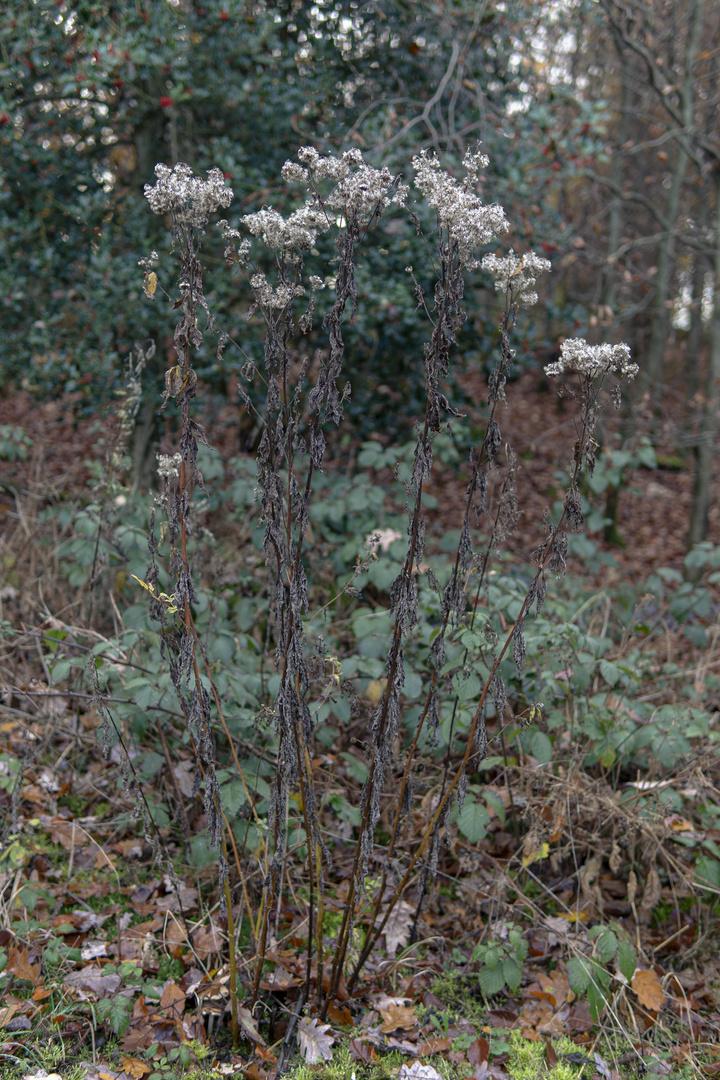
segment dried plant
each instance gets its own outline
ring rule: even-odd
[[[314,991],[323,1018],[345,979],[351,990],[397,905],[416,884],[416,905],[435,870],[454,799],[462,807],[469,775],[487,753],[486,715],[491,708],[502,721],[508,702],[500,665],[510,649],[519,672],[526,659],[525,623],[543,607],[550,573],[564,574],[569,533],[582,527],[579,476],[594,467],[594,433],[603,382],[612,377],[616,400],[620,378],[635,375],[627,347],[565,341],[559,361],[545,370],[556,379],[570,372],[580,409],[571,476],[558,522],[546,515],[545,534],[535,552],[536,565],[515,623],[501,641],[481,605],[491,556],[517,524],[519,513],[515,491],[515,456],[499,425],[512,361],[511,334],[519,307],[537,302],[536,281],[551,265],[534,254],[480,257],[480,249],[509,228],[502,207],[484,204],[477,194],[479,172],[488,162],[479,152],[466,155],[461,180],[451,175],[433,154],[422,153],[412,161],[415,190],[435,215],[436,227],[426,243],[436,278],[431,296],[424,291],[412,266],[406,270],[419,310],[431,328],[424,355],[425,411],[417,420],[412,470],[404,485],[408,513],[406,554],[389,592],[392,627],[385,657],[386,681],[368,724],[368,775],[362,794],[350,877],[333,949],[325,955],[324,896],[332,859],[321,821],[314,771],[313,671],[325,664],[324,648],[306,637],[313,583],[308,581],[309,513],[315,479],[324,466],[327,439],[342,421],[350,386],[344,381],[344,328],[356,313],[355,268],[359,245],[373,242],[373,226],[391,206],[421,225],[408,203],[411,191],[387,170],[370,167],[356,149],[334,158],[305,147],[282,171],[284,181],[302,186],[306,202],[286,218],[270,207],[245,216],[240,224],[259,242],[262,255],[252,258],[252,242],[222,220],[226,260],[244,274],[253,297],[249,315],[264,322],[264,353],[261,364],[245,353],[240,397],[258,421],[257,472],[264,555],[271,583],[271,636],[279,688],[265,707],[277,756],[265,845],[263,896],[253,924],[256,953],[253,996],[257,999],[273,910],[279,913],[288,848],[286,827],[289,799],[298,796],[304,840],[294,854],[304,859],[307,914],[305,983],[297,1011]],[[204,311],[208,333],[218,335],[218,358],[234,341],[216,325],[203,292],[200,246],[212,213],[232,199],[217,168],[202,181],[186,165],[157,166],[157,183],[145,191],[155,213],[168,214],[180,261],[176,363],[166,374],[164,407],[173,398],[182,418],[178,453],[159,462],[164,486],[161,501],[171,550],[167,592],[159,593],[158,543],[152,521],[146,587],[152,592],[151,615],[164,624],[163,648],[197,757],[197,788],[203,787],[210,842],[216,850],[233,942],[226,838],[235,841],[224,817],[215,767],[212,726],[224,723],[221,700],[212,682],[193,619],[194,585],[188,549],[194,487],[204,485],[197,466],[198,446],[207,435],[189,413],[198,383],[191,359],[204,340],[198,323]],[[488,382],[487,428],[481,445],[472,452],[464,516],[449,578],[443,589],[425,558],[426,530],[424,495],[433,467],[434,441],[459,414],[448,398],[451,370],[463,322],[466,275],[482,266],[505,298],[499,357]],[[446,758],[433,810],[421,834],[409,840],[402,827],[413,802],[413,783],[421,734],[438,730],[441,700],[453,697],[447,674],[446,643],[466,629],[477,631],[460,667],[461,678],[472,662],[484,664],[485,674],[459,763]],[[414,730],[407,738],[403,722],[406,648],[417,635],[419,582],[423,577],[438,597],[438,615],[428,651],[424,694]],[[334,263],[325,276],[305,271],[321,234],[331,232],[335,241]],[[326,341],[315,369],[297,359],[297,341],[311,334]],[[392,794],[390,839],[383,848],[376,843],[382,804]],[[146,295],[156,298],[155,253],[143,262]],[[317,329],[319,298],[332,288],[334,294]],[[235,960],[231,949],[234,1034],[237,1038]],[[367,928],[359,950],[353,942],[359,921]],[[450,706],[454,725],[458,697]],[[240,858],[236,870],[245,890]]]

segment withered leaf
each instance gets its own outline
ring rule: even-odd
[[[243,1006],[239,1006],[237,1011],[239,1020],[246,1035],[254,1042],[262,1046],[266,1045],[265,1041],[259,1033],[257,1029],[257,1023],[250,1010]]]
[[[414,1007],[394,1004],[390,1004],[386,1007],[379,1010],[384,1022],[380,1027],[380,1031],[385,1034],[389,1034],[398,1029],[408,1030],[412,1028],[416,1025],[417,1021]]]
[[[170,982],[164,987],[160,1001],[160,1008],[162,1009],[173,1018],[180,1018],[184,1010],[186,995],[176,984]]]
[[[27,980],[36,986],[40,977],[40,964],[31,964],[29,958],[29,953],[26,948],[10,946],[8,950],[8,960],[6,966],[6,970],[21,979]]]
[[[125,1073],[126,1073],[135,1080],[142,1080],[142,1078],[152,1072],[152,1068],[148,1063],[136,1058],[129,1057],[125,1055],[121,1055],[121,1066]]]
[[[633,976],[631,985],[641,1004],[651,1011],[658,1012],[662,1009],[666,999],[661,986],[660,981],[655,971],[651,970],[637,970]]]
[[[413,905],[401,899],[394,907],[385,926],[384,934],[389,957],[395,957],[398,947],[403,948],[409,941],[415,909]]]
[[[468,1048],[467,1055],[468,1062],[472,1065],[478,1065],[489,1060],[490,1050],[490,1046],[488,1041],[485,1037],[474,1040]]]
[[[301,1049],[305,1057],[306,1063],[312,1065],[324,1060],[328,1061],[332,1059],[332,1047],[334,1039],[330,1026],[319,1022],[316,1018],[308,1019],[303,1017],[298,1024],[298,1038]]]
[[[72,972],[63,979],[63,986],[75,988],[81,992],[94,994],[101,998],[113,997],[118,991],[123,982],[120,975],[104,975],[100,967],[93,965],[89,965],[77,972]]]

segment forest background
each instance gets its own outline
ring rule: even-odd
[[[710,2],[404,3],[10,2],[0,27],[0,191],[2,619],[0,1052],[19,1075],[47,1071],[166,1077],[225,1064],[258,1080],[286,1066],[297,1028],[305,1062],[343,1071],[420,1060],[459,1075],[522,1075],[521,1068],[569,1076],[714,1073],[720,992],[716,952],[720,855],[717,743],[720,522],[712,487],[720,398],[720,11]],[[509,381],[497,415],[518,456],[519,522],[493,554],[479,607],[500,636],[522,622],[534,551],[562,515],[579,414],[545,374],[566,338],[628,343],[640,373],[594,430],[596,469],[578,485],[586,529],[568,538],[568,576],[549,583],[547,604],[528,627],[528,666],[502,660],[507,703],[487,710],[489,754],[467,774],[465,803],[453,807],[437,876],[405,882],[389,818],[375,832],[377,872],[355,910],[353,842],[363,832],[370,721],[392,690],[386,651],[397,621],[391,586],[406,558],[407,486],[429,395],[425,376],[434,283],[432,215],[381,220],[355,263],[356,318],[344,320],[345,374],[353,390],[315,482],[305,549],[315,627],[306,629],[316,736],[285,807],[288,847],[280,899],[263,879],[273,778],[282,743],[263,723],[285,671],[270,616],[274,593],[256,505],[264,391],[248,384],[248,357],[262,357],[268,332],[213,217],[202,246],[205,299],[214,321],[196,349],[197,413],[211,445],[198,448],[206,491],[192,494],[193,638],[209,667],[195,678],[212,696],[213,761],[231,849],[229,923],[192,742],[171,674],[172,630],[145,601],[152,492],[172,484],[172,462],[186,430],[182,403],[160,411],[167,370],[178,364],[178,308],[186,312],[167,218],[152,214],[143,192],[159,163],[220,170],[235,196],[226,213],[231,228],[265,205],[289,214],[299,198],[280,170],[304,146],[330,156],[352,150],[411,184],[413,155],[433,150],[454,177],[478,143],[489,159],[479,193],[504,208],[512,230],[484,250],[538,253],[552,264],[537,305],[503,322],[504,297],[480,270],[464,282],[465,321],[444,390],[461,415],[433,438],[434,473],[419,485],[427,512],[427,549],[445,586],[461,536],[472,449],[486,447],[497,357]],[[470,603],[458,616],[442,678],[455,699],[439,717],[439,744],[426,746],[408,845],[428,828],[467,743],[473,697],[484,699],[493,677]],[[441,611],[427,591],[414,650],[408,645],[396,776],[409,776],[413,724],[432,670],[427,651]],[[327,333],[319,324],[305,332],[288,361],[296,379],[304,355],[314,384]],[[352,973],[361,950],[342,917],[351,908],[369,943],[362,976]],[[342,957],[326,975],[317,956],[345,934]],[[318,877],[324,843],[333,849],[336,869]],[[220,1016],[229,1008],[240,1031],[232,1046]],[[171,564],[155,580],[173,605]],[[321,794],[315,827],[305,786]],[[112,726],[104,757],[95,731]],[[333,259],[325,240],[309,255]]]

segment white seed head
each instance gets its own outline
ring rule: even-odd
[[[281,214],[269,207],[255,213],[244,216],[242,220],[246,228],[255,236],[261,237],[266,244],[273,249],[288,252],[297,249],[304,251],[310,250],[315,244],[319,232],[325,232],[330,226],[330,221],[327,215],[314,200],[308,200],[305,205],[284,219]]]
[[[210,217],[220,206],[227,207],[232,200],[233,191],[226,186],[222,171],[217,167],[208,171],[206,181],[195,175],[188,164],[177,163],[172,170],[164,164],[155,165],[156,185],[145,185],[144,192],[153,211],[157,214],[170,213],[176,226],[204,229]]]
[[[418,156],[414,157],[412,162],[415,173],[415,185],[422,193],[430,206],[437,211],[440,227],[447,230],[451,240],[456,243],[462,265],[472,269],[479,265],[475,257],[476,250],[490,242],[493,237],[507,231],[510,226],[500,205],[484,205],[479,197],[472,189],[477,179],[476,166],[485,161],[484,156],[474,156],[472,167],[468,171],[468,176],[463,182],[451,177],[434,154],[424,151]]]
[[[513,302],[530,307],[537,302],[538,297],[534,289],[539,274],[549,272],[551,268],[550,261],[538,256],[532,251],[517,257],[512,249],[508,256],[500,257],[493,255],[485,255],[481,262],[482,268],[495,277],[495,290],[505,293],[510,292]]]
[[[180,469],[182,458],[179,453],[168,455],[158,453],[156,457],[158,463],[156,471],[159,477],[167,479],[173,479],[180,477]]]
[[[549,377],[560,375],[567,371],[574,371],[592,378],[611,372],[630,379],[634,378],[639,369],[638,365],[630,362],[630,347],[624,343],[613,345],[608,344],[590,345],[582,339],[567,339],[560,346],[561,355],[559,360],[545,367],[545,372]]]

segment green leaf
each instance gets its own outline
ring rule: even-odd
[[[599,665],[601,675],[607,684],[611,687],[615,686],[621,674],[620,669],[613,663],[607,660],[600,660]]]
[[[603,988],[593,981],[588,987],[587,994],[590,1013],[593,1020],[597,1021],[606,1005],[606,997]]]
[[[528,741],[529,750],[532,755],[542,765],[548,764],[552,759],[552,743],[548,735],[543,732],[538,730],[533,730],[530,734]]]
[[[510,956],[505,959],[502,966],[502,969],[505,981],[511,991],[515,992],[519,988],[522,976],[522,965],[516,958]]]
[[[506,813],[504,804],[501,798],[493,791],[489,790],[485,790],[483,793],[483,797],[486,803],[490,805],[496,812],[502,824],[504,825],[506,821]]]
[[[695,870],[696,876],[702,886],[708,887],[708,885],[716,889],[720,889],[720,863],[715,859],[703,855],[698,858],[695,865]]]
[[[499,963],[501,958],[501,951],[496,947],[491,946],[486,948],[484,960],[485,966],[490,970],[495,970]]]
[[[618,949],[618,940],[614,932],[610,930],[605,930],[599,935],[597,948],[599,957],[602,963],[609,963],[617,953]]]
[[[637,966],[637,956],[635,950],[631,944],[621,939],[618,943],[618,961],[621,972],[626,979],[630,982]]]
[[[458,819],[458,826],[463,835],[473,844],[485,837],[490,819],[487,809],[480,803],[466,799]]]
[[[54,665],[51,672],[53,684],[56,685],[65,680],[67,677],[71,669],[71,664],[69,660],[61,660]]]
[[[493,970],[486,966],[481,969],[479,973],[479,982],[481,990],[488,996],[498,993],[502,990],[505,984],[504,965],[498,965]]]
[[[570,987],[578,997],[584,995],[590,984],[590,974],[587,964],[579,958],[571,958],[566,965],[566,969]]]
[[[108,1023],[113,1032],[118,1036],[124,1035],[129,1028],[132,1005],[130,998],[118,993],[113,999],[103,999],[97,1003],[97,1015],[100,1020]]]

